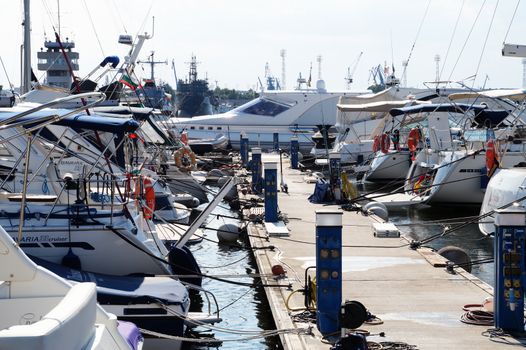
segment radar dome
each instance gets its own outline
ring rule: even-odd
[[[316,89],[319,91],[326,91],[326,86],[325,81],[320,79],[321,80],[317,80],[316,85]]]

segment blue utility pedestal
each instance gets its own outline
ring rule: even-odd
[[[341,200],[341,182],[340,178],[341,168],[341,156],[339,152],[330,152],[329,155],[330,180],[330,186],[334,199],[337,201]]]
[[[316,210],[316,273],[317,313],[317,327],[320,332],[325,335],[340,331],[339,317],[342,300],[342,260],[341,256],[342,246],[342,212],[335,210]]]
[[[291,168],[294,169],[298,169],[299,159],[299,144],[297,136],[293,136],[290,140],[290,154]]]
[[[278,208],[277,185],[277,162],[265,162],[264,165],[264,193],[265,215],[265,222],[278,222]]]
[[[524,290],[523,286],[526,281],[525,272],[525,229],[526,211],[524,207],[511,207],[496,211],[495,224],[495,240],[494,244],[495,276],[494,309],[495,313],[494,317],[495,327],[500,328],[507,332],[524,332]]]
[[[253,192],[257,193],[261,193],[262,188],[262,173],[261,152],[261,148],[252,148],[252,169],[251,167],[252,174],[252,183],[251,188]]]
[[[248,162],[249,154],[249,140],[247,136],[243,133],[241,133],[240,136],[240,155],[243,167],[244,166],[246,166]]]
[[[275,132],[274,134],[273,132],[273,148],[275,152],[279,151],[279,133]]]

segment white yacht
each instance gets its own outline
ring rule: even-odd
[[[304,89],[288,91],[274,90],[262,92],[259,97],[226,113],[191,118],[171,118],[169,123],[172,128],[180,132],[186,129],[189,139],[214,139],[219,134],[227,136],[230,140],[233,149],[239,149],[240,143],[240,133],[244,133],[249,139],[250,147],[256,146],[266,149],[272,149],[274,144],[273,136],[276,132],[279,136],[279,147],[289,149],[290,139],[294,135],[298,136],[301,152],[309,152],[313,146],[312,137],[317,130],[319,125],[326,125],[330,126],[336,124],[336,104],[341,96],[354,96],[359,94],[350,91],[342,92],[332,92],[326,91],[324,80],[317,80],[316,89]]]
[[[143,341],[137,328],[133,324],[118,323],[115,316],[107,313],[97,304],[95,283],[81,283],[73,286],[61,278],[32,262],[13,241],[2,227],[0,227],[0,301],[2,312],[0,319],[0,349],[42,349],[88,349],[92,350],[129,349],[142,349]]]
[[[494,217],[493,210],[508,207],[515,203],[517,205],[526,206],[526,168],[523,163],[521,167],[517,167],[497,170],[490,180],[486,189],[480,212],[481,218],[479,222],[479,228],[482,233],[486,235],[491,235],[495,233]]]
[[[336,152],[340,154],[342,163],[360,163],[371,156],[375,151],[373,150],[374,136],[380,134],[386,122],[386,118],[390,109],[403,107],[409,105],[420,103],[426,99],[425,96],[419,96],[420,100],[416,101],[414,97],[421,89],[402,88],[397,86],[393,86],[382,91],[372,94],[365,94],[357,96],[345,96],[341,97],[337,105],[336,127],[338,134],[335,144],[331,152]],[[429,93],[431,98],[436,95],[434,91]]]
[[[470,128],[464,127],[461,136],[461,140],[453,140],[451,147],[435,150],[434,159],[423,162],[428,169],[424,171],[428,177],[425,181],[428,188],[425,192],[427,204],[449,203],[470,204],[478,205],[482,202],[488,181],[487,172],[491,176],[492,169],[488,169],[488,148],[493,153],[497,154],[500,167],[511,168],[525,161],[526,157],[524,143],[526,136],[525,126],[520,113],[513,110],[517,107],[509,101],[495,99],[498,95],[505,96],[505,92],[484,91],[470,93],[466,92],[450,95],[450,99],[457,105],[462,105],[455,101],[478,97],[480,105],[471,105],[472,113],[471,118],[463,119],[471,122]],[[418,177],[418,172],[413,171],[408,176],[414,184]],[[406,188],[412,186],[406,180]]]

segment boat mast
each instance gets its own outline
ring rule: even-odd
[[[26,93],[30,91],[31,87],[31,53],[30,30],[30,0],[24,0],[24,19],[23,23],[24,29],[24,45],[23,43],[24,51],[23,70],[22,89],[22,93]]]

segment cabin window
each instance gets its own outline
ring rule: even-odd
[[[204,130],[204,128],[205,127],[201,126],[200,125],[199,130]]]
[[[213,128],[214,127],[210,126],[209,125],[208,130],[213,130]]]
[[[280,104],[276,103],[276,102],[264,99],[261,99],[260,101],[246,108],[242,112],[244,113],[265,116],[269,116],[273,117],[289,109],[291,107]]]
[[[191,125],[190,130],[195,130],[195,128],[196,127],[192,126]]]
[[[218,130],[222,130],[222,127],[218,126],[217,129]]]

